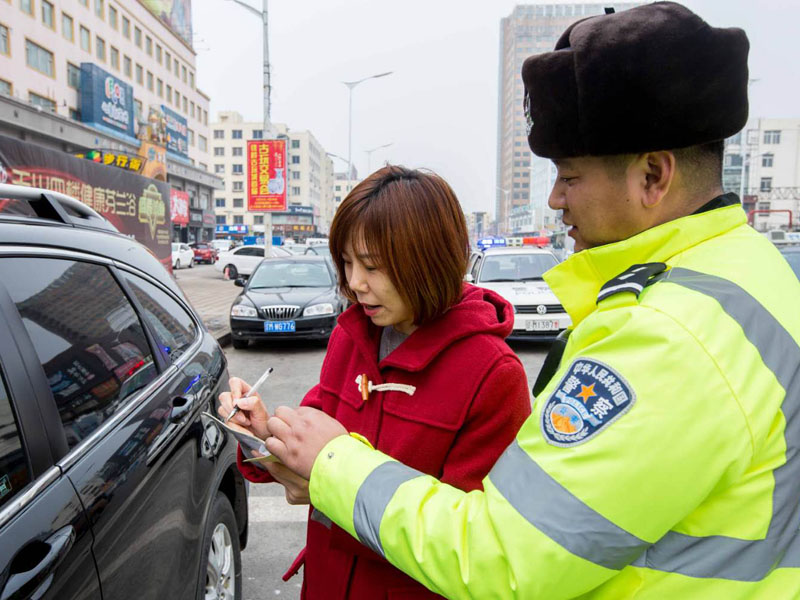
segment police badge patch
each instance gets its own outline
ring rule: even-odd
[[[589,440],[629,410],[635,402],[635,393],[625,379],[612,368],[594,359],[581,358],[573,361],[566,373],[543,407],[541,415],[541,426],[545,439],[552,445],[563,447],[574,446]]]

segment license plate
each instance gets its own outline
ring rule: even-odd
[[[264,332],[296,332],[296,322],[292,320],[293,321],[266,321],[264,324]]]
[[[557,329],[557,321],[547,320],[529,320],[526,324],[526,331],[548,331],[552,330]]]

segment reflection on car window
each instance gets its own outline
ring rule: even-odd
[[[193,342],[197,336],[198,332],[197,326],[191,316],[173,299],[165,292],[161,290],[156,286],[135,275],[124,273],[125,277],[143,308],[145,317],[164,353],[172,360],[177,359]]]
[[[483,261],[483,267],[480,274],[480,282],[537,280],[542,278],[542,274],[557,264],[556,258],[549,254],[500,254],[502,255],[486,256]]]
[[[248,285],[249,289],[284,287],[327,287],[333,284],[327,266],[322,262],[264,261],[251,277]]]
[[[12,498],[30,482],[30,473],[27,466],[27,460],[21,442],[17,423],[2,376],[0,376],[0,508]]]
[[[129,302],[105,266],[67,260],[35,258],[5,258],[0,261],[0,276],[7,286],[40,360],[59,411],[69,446],[73,447],[108,419],[126,398],[152,381],[157,374],[142,326]]]

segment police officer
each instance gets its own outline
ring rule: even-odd
[[[453,598],[795,598],[800,597],[800,310],[800,284],[772,244],[749,227],[737,197],[721,191],[722,140],[740,130],[747,120],[747,38],[742,30],[713,28],[683,6],[665,1],[579,21],[564,32],[554,51],[528,58],[523,67],[530,146],[536,154],[553,159],[559,171],[549,205],[562,211],[577,253],[545,275],[575,324],[555,372],[537,396],[534,412],[484,481],[484,491],[466,494],[413,470],[348,435],[337,422],[314,410],[281,408],[269,422],[268,449],[309,481],[314,507],[434,591]]]

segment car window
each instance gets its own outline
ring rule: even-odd
[[[556,260],[551,254],[502,254],[491,256],[486,256],[483,261],[483,267],[480,273],[480,281],[485,282],[541,280],[543,273],[558,264]]]
[[[254,289],[284,287],[327,287],[333,285],[328,268],[324,262],[264,261],[256,270],[249,280],[248,289]]]
[[[180,244],[178,243],[173,243],[172,246],[172,251],[179,251],[180,249]]]
[[[107,268],[100,265],[69,260],[44,258],[0,258],[0,279],[4,280],[42,365],[59,412],[69,447],[75,446],[110,417],[126,398],[145,386],[157,376],[154,361],[141,324],[132,306]]]
[[[198,329],[193,319],[179,303],[158,287],[135,275],[128,273],[123,273],[134,294],[142,306],[144,315],[158,343],[166,355],[172,360],[176,359],[194,342],[198,334]]]
[[[475,259],[474,263],[472,267],[471,273],[473,277],[473,281],[477,281],[477,277],[480,267],[482,260],[481,255],[477,255]]]
[[[18,425],[16,419],[2,375],[0,375],[0,509],[30,482],[30,474],[27,464],[27,460],[22,445]]]

